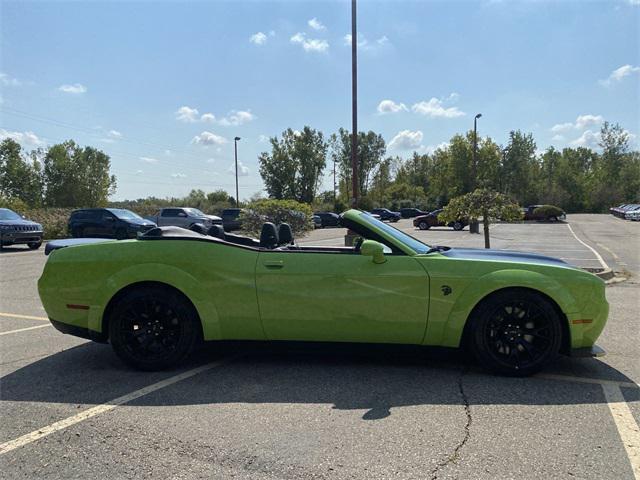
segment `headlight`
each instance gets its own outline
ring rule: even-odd
[[[0,230],[5,231],[13,230],[14,228],[13,226],[9,225],[0,225]]]

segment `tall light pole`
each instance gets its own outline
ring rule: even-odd
[[[472,157],[472,190],[475,190],[477,186],[477,121],[483,114],[479,113],[475,115],[474,120],[473,148]],[[469,229],[470,233],[475,233],[479,234],[479,225],[477,220],[473,220],[469,225]]]
[[[237,142],[241,140],[241,138],[236,136],[234,139],[234,143],[235,163],[235,173],[236,195],[236,207],[239,207],[239,199],[238,178],[238,163],[237,146]]]
[[[352,208],[357,208],[359,195],[358,188],[359,183],[358,178],[357,152],[358,142],[357,137],[358,133],[357,126],[357,42],[356,13],[356,0],[352,0],[351,5],[351,23],[352,79],[352,125],[351,148],[352,184],[353,197],[352,202]]]

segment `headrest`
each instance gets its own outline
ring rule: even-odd
[[[285,223],[281,223],[278,227],[278,236],[279,240],[278,245],[286,245],[293,244],[293,239],[294,241],[292,230],[289,224]]]
[[[220,225],[212,225],[207,231],[207,235],[224,240],[225,238],[225,233],[224,228]]]
[[[276,227],[273,223],[269,222],[263,224],[260,239],[260,247],[270,249],[272,249],[278,246],[278,236],[277,232]]]
[[[192,231],[205,235],[207,234],[207,229],[204,224],[200,223],[196,223],[192,225],[188,228]]]

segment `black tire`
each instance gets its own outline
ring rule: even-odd
[[[42,241],[38,241],[40,242],[29,242],[28,244],[28,248],[32,250],[36,250],[40,248],[42,244]]]
[[[464,228],[464,224],[462,222],[458,221],[457,221],[453,223],[452,228],[456,231],[460,231]]]
[[[128,292],[118,299],[109,316],[109,332],[110,342],[115,352],[124,363],[140,370],[153,371],[176,367],[186,360],[201,340],[200,320],[193,307],[183,295],[171,288],[159,287],[142,287]]]
[[[555,216],[551,216],[550,218],[549,216],[549,221],[552,222],[557,222],[558,220],[559,219]]]
[[[119,240],[123,240],[127,238],[128,237],[127,234],[126,229],[120,228],[115,231],[115,238]]]
[[[83,230],[81,227],[74,227],[72,230],[72,237],[77,238],[82,238],[83,236],[84,231]]]
[[[421,230],[428,230],[430,227],[429,223],[426,221],[422,221],[418,224],[418,228]]]
[[[527,376],[536,373],[557,356],[561,345],[562,335],[562,319],[550,301],[540,294],[530,290],[520,289],[508,289],[496,293],[481,302],[472,315],[467,336],[468,345],[476,358],[485,368],[499,374],[511,376]]]

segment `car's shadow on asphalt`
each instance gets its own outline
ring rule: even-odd
[[[48,356],[9,373],[0,380],[0,397],[3,401],[20,402],[64,403],[78,406],[101,404],[192,368],[222,359],[229,361],[195,376],[135,400],[132,404],[154,406],[241,403],[331,404],[335,409],[364,410],[363,420],[373,420],[390,416],[392,408],[425,405],[570,405],[607,403],[600,385],[556,380],[542,377],[514,378],[496,376],[483,372],[464,356],[456,352],[397,347],[387,348],[360,346],[355,348],[296,344],[270,345],[259,344],[209,345],[200,350],[188,364],[176,370],[161,372],[140,372],[126,367],[115,357],[109,346],[88,343]],[[553,373],[569,368],[571,376],[578,370],[583,377],[630,382],[626,376],[597,359],[565,359],[555,366]],[[627,401],[640,400],[639,388],[628,388]]]
[[[0,255],[4,254],[15,253],[22,253],[33,252],[34,250],[22,245],[18,245],[14,246],[3,246],[0,250]]]

